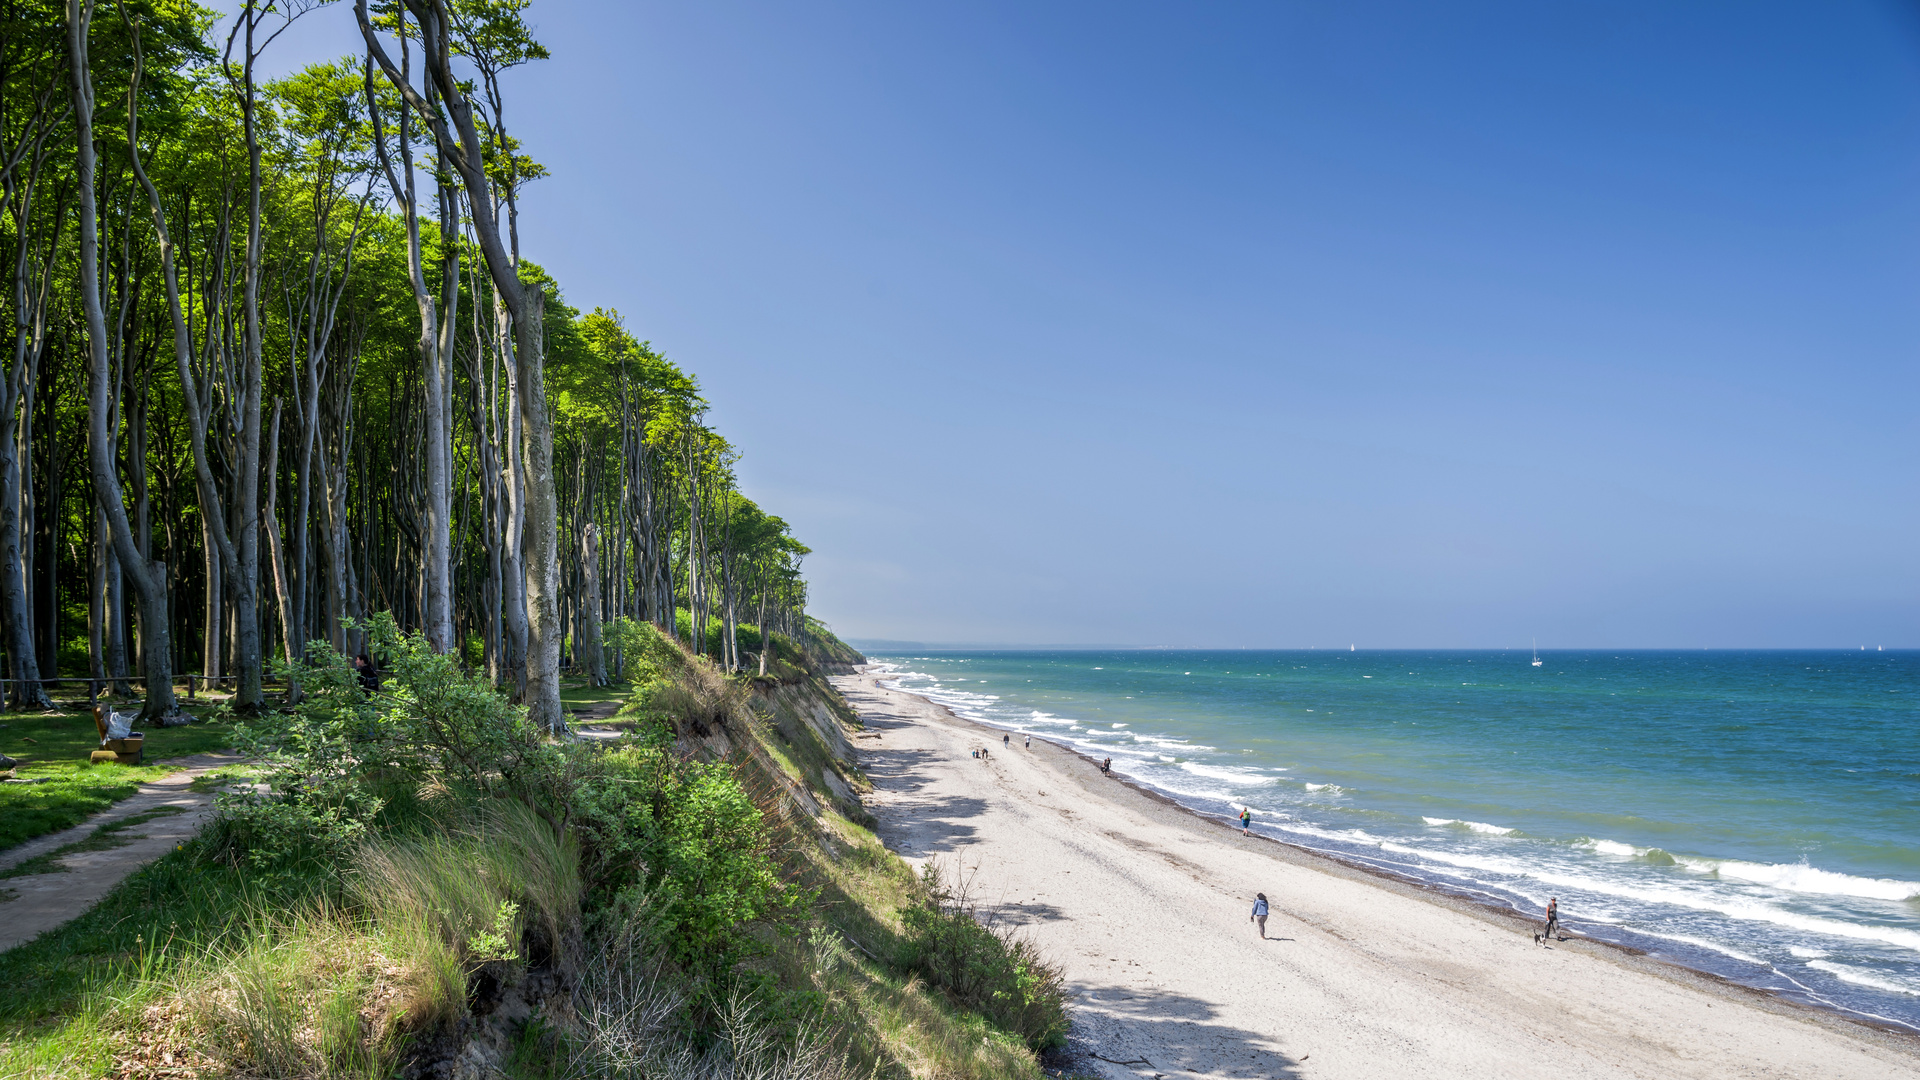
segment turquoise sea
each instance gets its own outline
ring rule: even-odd
[[[1142,651],[952,652],[874,655],[891,684],[938,701],[973,719],[1072,746],[1201,812],[1228,818],[1251,806],[1258,831],[1536,914],[1555,896],[1571,929],[1812,1003],[1920,1030],[1920,652],[1542,652],[1536,668],[1529,652]]]

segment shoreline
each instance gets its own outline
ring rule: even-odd
[[[1608,950],[1636,964],[1652,965],[1649,970],[1664,977],[1697,980],[1752,996],[1784,1009],[1797,1010],[1911,1042],[1915,1051],[1920,1053],[1920,1029],[1838,1006],[1798,1000],[1772,989],[1752,985],[1669,958],[1657,956],[1633,945],[1601,939],[1576,930],[1560,940],[1562,945],[1578,942],[1589,948]],[[1481,916],[1537,927],[1541,918],[1442,882],[1426,880],[1328,851],[1257,832],[1246,838],[1266,841],[1301,859],[1318,860],[1381,883],[1409,889],[1435,903],[1463,907]],[[1199,821],[1232,831],[1238,828],[1226,819],[1180,802],[1176,797],[1116,770],[1110,777],[1139,796],[1164,804]],[[958,714],[948,705],[910,690],[881,687],[891,692],[909,695],[944,713],[952,722],[992,732],[1014,731]],[[1034,738],[1099,770],[1100,761],[1091,754],[1038,734]],[[862,670],[855,674],[878,681],[882,677]]]
[[[1004,751],[991,760],[997,767],[1004,758],[1030,759],[1059,781],[1071,781],[1100,805],[1100,819],[1121,814],[1144,818],[1149,825],[1170,826],[1180,855],[1161,850],[1163,857],[1197,871],[1196,860],[1216,864],[1229,854],[1256,851],[1262,860],[1293,867],[1317,879],[1338,880],[1381,895],[1359,897],[1358,906],[1368,910],[1386,902],[1386,895],[1410,900],[1431,911],[1434,917],[1455,923],[1441,929],[1455,938],[1473,928],[1457,925],[1460,915],[1479,927],[1479,934],[1497,930],[1529,937],[1539,921],[1518,910],[1422,880],[1265,835],[1237,836],[1236,829],[1213,815],[1195,809],[1136,780],[1116,774],[1117,788],[1093,783],[1107,779],[1098,773],[1098,760],[1074,748],[1037,736],[1036,753],[1029,755],[1016,744],[1012,752]],[[1826,1070],[1828,1075],[1911,1075],[1920,1070],[1920,1038],[1899,1026],[1789,999],[1776,993],[1666,959],[1655,957],[1633,947],[1577,935],[1538,951],[1539,955],[1597,960],[1631,978],[1636,997],[1658,996],[1647,975],[1656,983],[1695,996],[1695,1003],[1709,1010],[1722,1001],[1753,1011],[1745,1026],[1799,1030],[1802,1025],[1827,1034],[1823,1042],[1841,1042],[1874,1049],[1893,1058],[1856,1069]],[[966,742],[991,742],[989,735],[1010,734],[1010,730],[968,719],[941,704],[912,693],[879,686],[882,675],[866,672],[844,677],[870,691],[856,696],[911,701],[917,706],[907,710],[958,733]],[[910,823],[904,830],[882,830],[884,840],[912,862],[940,856],[938,851],[919,850],[913,842],[897,846],[889,832],[912,832]],[[1043,924],[1050,937],[1080,945],[1072,930],[1051,922]],[[1382,1071],[1362,1070],[1366,1075],[1395,1075],[1412,1062],[1402,1061]],[[1276,914],[1292,917],[1286,897],[1276,893]],[[1115,1033],[1112,1024],[1092,1024],[1095,1038]],[[1551,1006],[1563,991],[1555,984],[1542,991]],[[1407,924],[1432,922],[1433,917],[1407,912]],[[993,857],[1019,863],[1019,852],[995,852]],[[1732,1063],[1726,1060],[1702,1075],[1722,1075]],[[1280,1067],[1294,1069],[1315,1064],[1304,1057]],[[1779,1073],[1764,1068],[1755,1075],[1800,1075],[1792,1070]],[[1109,1065],[1127,1055],[1096,1055]],[[1130,1067],[1126,1072],[1105,1071],[1112,1076],[1143,1075]],[[1130,847],[1131,836],[1108,832]],[[1513,957],[1503,956],[1498,966],[1513,967]],[[1761,1031],[1759,1037],[1782,1035],[1782,1031]],[[1554,1075],[1568,1075],[1564,1061]],[[915,778],[912,786],[925,787],[923,778]],[[962,768],[960,778],[978,781],[980,776],[968,777]],[[1082,1018],[1082,1008],[1075,1006],[1076,1023]],[[1373,929],[1366,918],[1361,919],[1362,929]],[[1736,1040],[1727,1043],[1730,1052],[1741,1043]],[[1636,1037],[1647,1020],[1633,1027]],[[1535,1070],[1527,1069],[1511,1075],[1533,1074]],[[1245,843],[1254,838],[1265,842],[1258,845]],[[1162,956],[1163,964],[1179,959]],[[1224,835],[1213,832],[1213,828],[1228,830]],[[1194,873],[1193,880],[1201,882],[1203,875]],[[1332,936],[1347,940],[1337,929]],[[1310,879],[1308,886],[1326,883]],[[1217,1075],[1246,1075],[1229,1071]],[[1453,1075],[1446,1070],[1432,1075]],[[1046,866],[1037,868],[1044,878]]]

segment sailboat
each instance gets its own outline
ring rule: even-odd
[[[1533,657],[1530,665],[1536,668],[1543,666],[1543,661],[1539,658],[1537,648],[1537,639],[1534,639],[1533,648]]]

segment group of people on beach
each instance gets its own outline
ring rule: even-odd
[[[972,757],[985,760],[989,758],[989,749],[985,746],[972,751]],[[1010,748],[1011,742],[1011,734],[1003,734],[1003,748]],[[1031,750],[1031,734],[1024,736],[1026,749]]]

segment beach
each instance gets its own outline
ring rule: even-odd
[[[1606,945],[1578,940],[1535,945],[1536,923],[1263,838],[1251,838],[1099,771],[1081,755],[1039,739],[1002,749],[1000,731],[970,722],[922,698],[883,687],[870,673],[834,679],[868,727],[856,744],[875,791],[866,799],[885,843],[915,865],[933,859],[948,872],[969,875],[974,896],[1027,933],[1066,973],[1081,1069],[1112,1077],[1907,1077],[1920,1075],[1920,1042]],[[1248,918],[1257,891],[1273,904],[1264,942]]]

